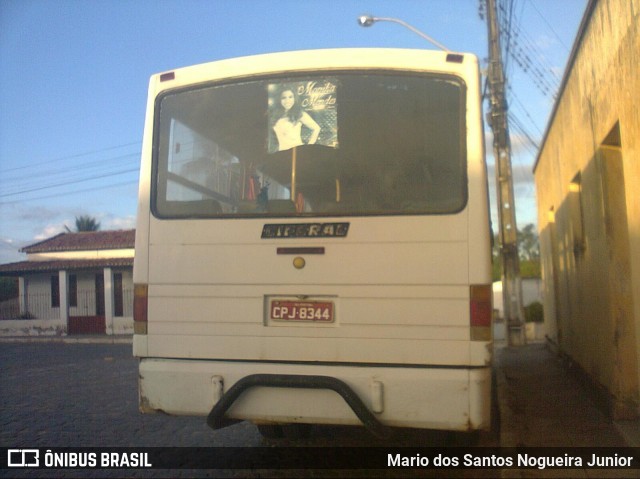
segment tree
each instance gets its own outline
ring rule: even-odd
[[[528,224],[522,230],[518,231],[518,244],[519,256],[522,261],[539,261],[540,257],[539,244],[538,236],[535,230],[535,226],[532,224]]]
[[[528,224],[522,230],[518,230],[517,237],[521,277],[527,278],[536,277],[540,277],[540,262],[539,241],[534,224]],[[493,267],[493,280],[497,281],[501,279],[502,269],[502,257],[500,253],[500,249],[499,236],[495,234],[494,238],[492,251]]]
[[[75,232],[85,232],[98,231],[100,228],[100,223],[94,218],[90,216],[86,215],[82,215],[75,218]],[[66,232],[71,232],[71,230],[65,225]]]

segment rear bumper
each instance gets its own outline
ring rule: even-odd
[[[379,422],[378,418],[371,412],[356,393],[345,383],[339,379],[327,376],[288,375],[283,374],[255,374],[245,377],[234,384],[232,388],[225,392],[212,409],[207,418],[208,425],[214,429],[220,429],[229,424],[226,414],[230,407],[246,392],[257,387],[297,389],[325,389],[333,391],[340,395],[366,427],[376,436],[383,437],[388,435],[387,428]],[[381,409],[382,393],[380,386],[378,386],[377,400],[378,408]]]
[[[140,360],[140,409],[144,412],[162,411],[170,414],[207,416],[218,403],[218,418],[210,420],[219,427],[223,424],[222,418],[248,420],[258,423],[302,423],[361,425],[367,413],[359,413],[332,384],[334,379],[352,393],[375,422],[385,426],[421,428],[464,431],[490,428],[491,368],[413,367],[290,364],[255,362],[236,362],[145,358]],[[297,384],[293,386],[278,382],[272,383],[244,379],[254,375],[292,377]],[[331,378],[326,382],[308,382],[305,377]],[[237,384],[242,385],[243,380],[249,387],[236,387],[231,399],[227,393]]]

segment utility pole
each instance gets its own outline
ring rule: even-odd
[[[490,113],[488,118],[493,134],[493,144],[496,167],[496,186],[499,221],[499,240],[502,259],[502,275],[504,316],[506,320],[509,345],[520,345],[525,343],[525,334],[523,318],[522,289],[517,242],[517,230],[511,160],[511,152],[507,116],[507,106],[505,90],[505,79],[501,55],[499,24],[498,24],[496,0],[486,0],[486,11],[489,36],[489,61],[488,78],[490,94]]]

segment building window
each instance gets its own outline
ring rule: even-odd
[[[119,317],[123,317],[124,313],[123,286],[122,275],[121,273],[116,273],[113,275],[114,295],[114,316]]]
[[[77,280],[77,275],[70,275],[69,278],[68,296],[69,306],[72,307],[77,307],[78,303]]]
[[[602,146],[605,146],[621,148],[622,147],[621,140],[621,135],[619,122],[617,122],[612,129],[607,135],[603,141]]]
[[[50,280],[51,284],[51,307],[56,308],[60,307],[60,296],[59,279],[59,275],[54,275],[56,276],[51,276]]]
[[[569,186],[569,199],[570,221],[573,239],[573,248],[574,254],[577,258],[582,255],[585,249],[584,227],[582,201],[582,180],[581,175],[579,172],[573,179]]]
[[[104,273],[99,273],[95,275],[95,305],[96,316],[105,316],[105,292]]]

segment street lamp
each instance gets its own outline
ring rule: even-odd
[[[368,27],[372,25],[376,22],[385,21],[391,22],[399,24],[415,33],[432,44],[441,49],[449,53],[451,50],[419,30],[400,19],[388,17],[376,17],[369,15],[362,15],[358,17],[358,24],[363,27]]]
[[[503,263],[503,293],[505,317],[513,331],[509,330],[509,344],[524,344],[525,338],[523,325],[522,292],[517,244],[517,231],[515,217],[515,207],[509,137],[507,121],[506,101],[504,97],[505,84],[503,68],[500,53],[496,0],[487,0],[490,52],[490,66],[488,80],[491,93],[490,97],[491,109],[491,125],[494,137],[494,155],[496,159],[498,210],[500,226],[500,239]],[[400,19],[367,15],[360,15],[357,23],[363,27],[368,27],[379,21],[387,21],[400,24],[446,52],[451,51],[427,35]]]

